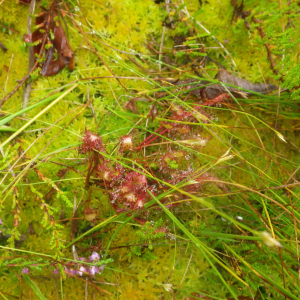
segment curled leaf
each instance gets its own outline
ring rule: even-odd
[[[129,110],[133,112],[134,114],[138,114],[138,110],[135,103],[136,99],[133,99],[129,101],[124,104],[124,107]]]
[[[272,84],[265,84],[261,83],[255,84],[245,79],[240,78],[235,76],[229,72],[225,70],[220,70],[218,73],[216,78],[221,82],[228,84],[234,85],[238,87],[260,93],[267,93],[277,89],[277,86],[276,86]]]
[[[258,93],[266,94],[275,90],[279,88],[273,84],[269,84],[259,83],[255,84],[245,79],[240,78],[233,75],[229,72],[223,69],[220,69],[216,77],[222,84],[215,83],[215,85],[208,81],[203,80],[198,83],[193,79],[184,80],[176,82],[176,86],[185,85],[184,89],[191,90],[191,93],[201,98],[212,100],[221,95],[229,92],[236,97],[248,98],[246,97],[252,93],[239,90],[238,88],[244,89]],[[227,84],[233,85],[236,87],[226,86]]]

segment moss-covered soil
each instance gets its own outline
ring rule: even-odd
[[[0,52],[1,119],[0,276],[0,298],[7,299],[235,299],[299,299],[299,185],[299,53],[299,5],[294,1],[219,1],[177,0],[173,1],[131,0],[37,1],[34,12],[28,15],[30,5],[5,0],[1,2],[0,41],[8,50]],[[38,30],[34,22],[40,13],[49,16],[51,9],[57,13],[56,27],[61,26],[74,53],[74,69],[65,67],[54,76],[41,76],[41,67],[47,62],[44,53],[51,50],[55,32],[40,31],[41,37],[48,36],[38,65],[26,80],[32,41],[26,39],[28,19],[32,21],[31,32]],[[220,69],[225,69],[233,75],[253,83],[276,84],[276,92],[256,93],[242,86],[233,88],[237,82],[220,82],[215,79]],[[216,85],[218,97],[211,99],[204,86]],[[28,105],[24,104],[25,89],[31,90]],[[99,260],[89,260],[93,252],[100,254]],[[92,274],[91,266],[99,268],[100,273]]]

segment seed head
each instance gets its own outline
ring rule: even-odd
[[[261,237],[263,242],[264,242],[266,246],[271,247],[277,246],[278,247],[283,247],[281,243],[272,237],[270,233],[265,231],[264,231],[260,233],[260,237]]]

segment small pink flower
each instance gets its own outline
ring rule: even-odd
[[[79,269],[79,271],[77,271],[77,274],[80,276],[84,275],[82,274],[84,273],[88,273],[87,267],[86,269],[84,266],[81,266]]]
[[[94,251],[90,257],[89,258],[90,261],[99,261],[100,259],[100,255],[96,252]]]
[[[22,269],[22,274],[29,274],[30,272],[29,268],[25,267]]]
[[[67,274],[74,275],[78,274],[77,273],[77,271],[73,269],[69,269],[65,267],[64,270]]]
[[[94,266],[92,266],[89,271],[89,273],[93,276],[95,276],[96,273],[102,274],[101,273],[98,267]]]
[[[60,274],[59,269],[55,268],[52,273],[55,275]]]
[[[31,41],[31,35],[25,34],[24,33],[23,39],[25,43],[30,43]]]

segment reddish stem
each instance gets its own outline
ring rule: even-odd
[[[222,94],[216,97],[215,98],[205,102],[200,105],[203,106],[211,106],[217,103],[219,103],[223,102],[228,99],[231,99],[231,95],[227,93],[223,93],[225,94]],[[201,107],[199,106],[197,107],[195,108],[197,108]]]
[[[145,145],[146,141],[147,143],[146,145],[150,144],[149,143],[149,142],[147,142],[151,137],[154,136],[154,133],[152,134],[143,141],[140,145],[140,148],[144,143]],[[159,131],[164,127],[163,125],[159,127],[155,132],[155,133],[159,133],[157,132]],[[184,102],[188,99],[192,92],[191,91],[188,95],[183,101]],[[165,132],[167,131],[165,130],[161,133],[159,134],[161,135]],[[157,136],[156,135],[155,139],[151,140],[150,142],[159,137]]]
[[[148,141],[151,137],[155,135],[153,132],[152,134],[145,139],[140,145],[140,147]],[[157,133],[165,126],[162,125],[154,132]]]
[[[88,186],[90,177],[93,163],[94,159],[94,156],[93,156],[89,165],[88,172],[86,178],[85,183],[86,189]]]
[[[152,142],[158,138],[160,137],[158,136],[156,136],[150,140],[149,139],[145,145],[143,142],[144,145],[141,144],[140,148],[145,147],[146,147]],[[167,131],[169,130],[166,128],[160,133],[158,134],[160,135],[162,135]],[[162,125],[161,127],[163,127]]]

